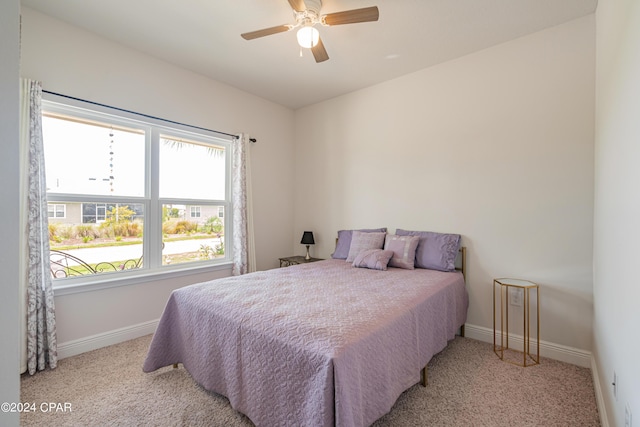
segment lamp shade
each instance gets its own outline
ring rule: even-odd
[[[310,245],[316,244],[315,243],[313,233],[310,231],[304,231],[303,234],[301,241],[301,244]]]

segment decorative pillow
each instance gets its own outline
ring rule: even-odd
[[[387,270],[387,266],[394,253],[393,251],[380,249],[371,249],[360,252],[353,261],[353,267],[381,270]]]
[[[384,249],[387,250],[393,251],[393,256],[389,262],[389,266],[406,269],[414,269],[416,250],[421,237],[417,236],[403,236],[387,234],[385,240]]]
[[[461,238],[460,234],[450,234],[422,231],[412,231],[397,229],[395,234],[400,235],[420,236],[420,240],[416,252],[415,267],[445,271],[454,271],[456,258],[459,251]]]
[[[338,233],[338,240],[335,251],[332,255],[332,259],[345,259],[348,257],[352,239],[352,234],[354,230],[339,230]],[[388,228],[384,228],[372,229],[361,229],[356,231],[365,232],[386,232]]]
[[[383,248],[386,232],[369,232],[353,231],[351,244],[346,261],[352,263],[355,259],[357,255],[366,250],[373,249],[381,249]]]

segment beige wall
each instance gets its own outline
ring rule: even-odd
[[[492,279],[496,277],[522,277],[541,284],[541,338],[549,342],[586,351],[591,349],[592,311],[592,262],[594,99],[594,16],[589,16],[412,74],[296,111],[296,169],[294,246],[302,254],[299,238],[304,230],[313,230],[317,241],[312,256],[327,257],[332,253],[337,229],[381,227],[461,233],[468,250],[468,282],[471,299],[468,322],[481,328],[492,328]]]
[[[461,233],[469,252],[470,324],[488,332],[492,325],[491,282],[494,277],[513,276],[531,279],[542,285],[542,340],[569,348],[590,351],[592,326],[592,268],[594,96],[594,16],[590,16],[295,112],[106,40],[26,8],[23,12],[22,75],[42,81],[45,89],[174,120],[230,132],[246,131],[259,139],[252,152],[257,257],[259,269],[277,267],[277,257],[305,251],[299,240],[303,230],[313,230],[317,241],[311,255],[328,258],[334,245],[337,229],[380,226]],[[63,344],[157,319],[171,289],[212,276],[196,275],[99,291],[57,296],[59,340]],[[144,309],[122,301],[145,301]]]
[[[278,266],[278,257],[290,255],[291,250],[293,210],[293,145],[294,111],[125,47],[27,8],[22,8],[22,76],[43,81],[43,89],[197,126],[233,133],[246,132],[259,141],[251,146],[257,269],[266,269]],[[230,274],[228,269],[214,274],[188,276],[71,295],[57,295],[58,341],[62,345],[118,329],[157,320],[172,289],[206,279]]]
[[[27,9],[23,10],[22,76],[42,80],[46,89],[228,132],[247,131],[260,140],[253,150],[258,268],[275,268],[277,257],[305,251],[299,243],[302,230],[313,230],[317,241],[311,254],[327,258],[332,250],[337,229],[381,226],[459,232],[469,250],[469,285],[472,296],[468,323],[491,328],[491,279],[496,276],[519,276],[539,281],[542,286],[542,338],[551,342],[594,352],[599,381],[595,386],[606,405],[601,409],[609,425],[624,425],[624,405],[628,403],[637,419],[640,409],[637,326],[639,294],[634,267],[639,254],[633,237],[638,234],[640,201],[637,191],[639,152],[640,4],[634,0],[599,2],[596,33],[593,17],[587,17],[296,112],[278,106],[110,42]],[[174,288],[202,278],[197,276],[57,297],[60,342],[71,341],[156,319],[169,291]],[[13,0],[0,3],[1,58],[0,135],[5,156],[0,172],[5,182],[16,182],[16,121],[18,49],[17,1]],[[18,355],[15,304],[11,303],[18,272],[6,266],[17,264],[6,250],[0,258],[3,264],[0,335],[4,344],[0,353],[0,401],[18,401]],[[4,248],[17,247],[17,237],[7,229],[3,233]],[[4,186],[2,200],[17,200],[17,188]],[[610,384],[614,369],[618,375],[618,399],[613,396]],[[3,425],[17,425],[17,419],[0,414]],[[594,77],[594,31],[597,35],[597,72]],[[592,205],[595,178],[595,222]],[[591,288],[593,246],[593,295]]]
[[[18,283],[19,277],[18,256],[19,234],[18,230],[20,197],[18,188],[19,174],[18,166],[19,150],[18,138],[19,132],[18,122],[19,110],[19,14],[20,4],[18,0],[3,0],[0,4],[0,92],[0,147],[2,151],[0,158],[0,181],[6,183],[0,187],[0,199],[4,203],[0,233],[1,248],[0,253],[0,269],[2,276],[0,287],[0,344],[0,402],[20,402],[19,375],[19,357],[20,351],[19,338]],[[0,412],[0,425],[10,427],[19,426],[19,414]]]
[[[637,0],[599,1],[596,17],[597,39],[595,170],[594,276],[594,352],[599,380],[599,388],[604,397],[605,407],[599,409],[606,415],[610,426],[624,426],[624,408],[628,403],[633,415],[633,425],[640,425],[640,365],[637,359],[640,349],[638,327],[640,323],[640,289],[637,269],[640,252],[636,241],[640,233],[640,5]],[[614,398],[612,384],[614,370],[617,374],[618,396]]]

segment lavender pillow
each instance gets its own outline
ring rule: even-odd
[[[375,249],[382,249],[384,244],[386,232],[369,232],[353,231],[351,244],[346,261],[352,263],[355,259],[357,255],[366,250]]]
[[[415,267],[445,271],[455,271],[455,262],[460,246],[461,235],[457,234],[450,234],[422,231],[412,231],[397,229],[395,234],[399,235],[420,236],[419,243],[416,252]]]
[[[387,234],[385,240],[384,249],[393,251],[393,256],[389,262],[389,266],[406,269],[414,269],[416,251],[420,238],[419,236],[403,236]]]
[[[339,230],[338,233],[338,241],[336,245],[336,248],[332,256],[333,259],[346,259],[348,256],[351,244],[352,238],[352,234],[354,230]],[[388,228],[384,228],[372,229],[364,229],[356,230],[354,231],[369,232],[386,232]]]
[[[357,255],[353,262],[354,267],[378,270],[387,270],[387,266],[394,253],[394,251],[378,249],[369,249],[371,250],[366,250]]]

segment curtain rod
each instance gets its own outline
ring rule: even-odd
[[[173,124],[210,132],[231,137],[234,139],[238,139],[238,135],[228,133],[183,123],[141,113],[129,110],[100,103],[79,98],[54,92],[43,89],[41,92],[61,97],[94,105],[136,115],[155,120],[157,120]],[[250,138],[249,141],[253,143],[258,141],[254,138]]]

